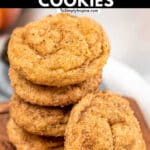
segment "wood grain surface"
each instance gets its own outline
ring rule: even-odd
[[[0,103],[0,150],[15,150],[15,149],[11,144],[8,139],[6,132],[6,124],[8,120],[9,116],[9,107],[8,103]],[[142,129],[143,136],[145,140],[147,146],[147,150],[150,150],[150,130],[147,125],[139,108],[136,102],[133,100],[129,98],[128,97],[131,106],[135,113],[135,115],[139,121],[140,123],[140,125]]]

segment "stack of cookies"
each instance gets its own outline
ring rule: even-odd
[[[86,17],[78,17],[63,13],[55,16],[49,16],[45,17],[40,20],[27,24],[25,27],[17,28],[13,33],[10,40],[8,53],[10,64],[9,77],[10,75],[11,84],[14,90],[14,94],[11,98],[10,107],[10,112],[11,118],[8,124],[8,135],[10,140],[18,150],[40,150],[63,149],[64,139],[64,134],[72,106],[78,102],[89,93],[93,93],[98,89],[101,79],[102,69],[108,58],[110,48],[108,39],[102,27],[94,21]]]

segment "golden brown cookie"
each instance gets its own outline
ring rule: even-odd
[[[29,132],[37,135],[50,136],[64,136],[65,129],[69,116],[71,107],[67,106],[69,107],[60,108],[62,107],[57,108],[53,107],[42,107],[37,105],[33,105],[25,102],[20,98],[16,95],[15,95],[11,98],[10,107],[10,114],[13,119],[16,123],[16,124],[24,129]]]
[[[66,128],[65,139],[65,150],[94,150],[146,150],[145,145],[138,122],[135,117],[129,105],[128,101],[121,97],[113,93],[106,91],[102,92],[98,92],[94,94],[89,94],[84,98],[72,109],[68,123]]]
[[[108,39],[102,27],[98,23],[91,19],[86,17],[78,17],[68,14],[62,13],[57,15],[45,17],[40,20],[32,22],[24,27],[15,29],[11,37],[9,44],[8,50],[8,54],[11,66],[17,71],[25,78],[37,84],[52,86],[58,86],[58,87],[72,84],[76,84],[91,78],[99,73],[102,69],[107,60],[109,53],[110,47]]]
[[[47,137],[37,136],[29,133],[22,129],[18,126],[17,125],[12,119],[10,119],[7,125],[7,133],[10,141],[17,149],[18,150],[63,150],[63,147],[64,141],[62,137]]]
[[[13,69],[11,68],[9,71],[10,81],[11,79],[11,84],[14,89],[16,94],[26,101],[31,103],[34,104],[46,106],[63,106],[75,103],[79,101],[83,97],[89,93],[93,92],[97,90],[100,84],[101,78],[101,73],[90,79],[88,79],[88,80],[76,85],[72,85],[64,87],[54,87],[42,86],[35,84],[32,83],[21,76]]]

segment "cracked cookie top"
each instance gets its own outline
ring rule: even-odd
[[[81,100],[72,110],[66,130],[65,137],[65,150],[75,149],[78,150],[82,149],[83,150],[124,150],[146,150],[145,145],[138,122],[134,116],[133,112],[130,107],[128,101],[121,97],[113,93],[106,91],[101,91],[103,92],[98,92],[94,94],[90,94]]]
[[[97,74],[101,70],[103,66],[106,62],[109,52],[110,47],[109,42],[105,33],[102,27],[97,23],[89,18],[85,17],[79,17],[73,16],[69,14],[62,13],[54,16],[48,16],[41,19],[28,24],[24,27],[19,28],[15,29],[11,37],[9,44],[9,48],[8,53],[11,65],[22,75],[27,79],[35,83],[44,85],[55,86],[62,86],[71,84],[75,84],[83,81]]]

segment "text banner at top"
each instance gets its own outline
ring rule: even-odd
[[[150,0],[114,0],[0,0],[0,8],[150,8]]]

